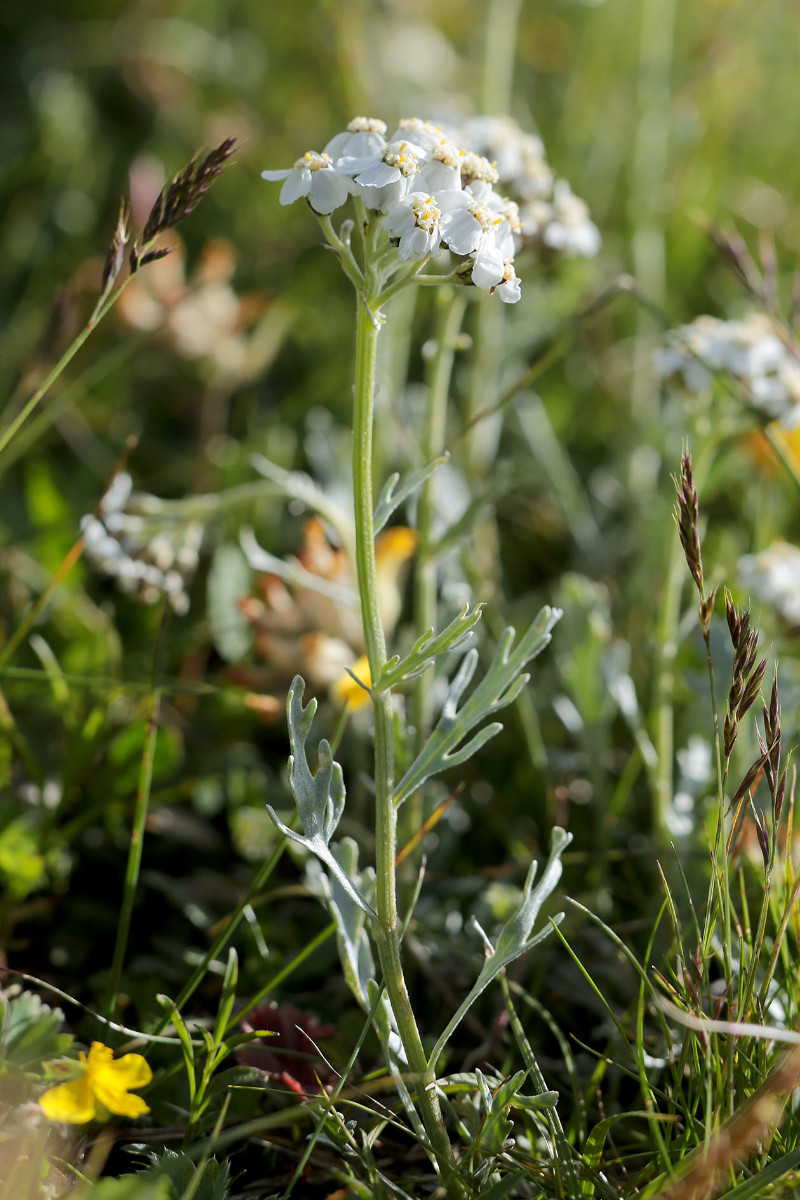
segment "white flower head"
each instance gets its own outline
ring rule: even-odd
[[[355,174],[354,179],[366,207],[370,209],[381,209],[391,202],[399,199],[412,189],[424,159],[424,151],[417,145],[404,141],[389,142],[382,156],[368,163]]]
[[[397,130],[389,138],[390,142],[407,140],[420,148],[423,152],[430,151],[446,137],[444,127],[431,121],[418,118],[404,118],[399,121]]]
[[[285,206],[305,196],[312,208],[318,215],[328,215],[345,202],[350,191],[349,180],[339,172],[329,154],[308,151],[294,163],[292,168],[281,170],[264,170],[261,177],[269,181],[284,181],[280,196],[280,203]]]
[[[768,604],[785,620],[793,625],[800,625],[800,548],[784,541],[777,541],[759,554],[742,556],[738,564],[738,571],[742,585],[758,599]]]
[[[400,199],[389,203],[386,207],[386,214],[381,223],[393,238],[399,239],[398,252],[401,260],[421,260],[430,254],[437,255],[441,236],[440,223],[441,213],[433,196],[424,192],[415,191],[407,194]]]
[[[464,187],[471,185],[475,191],[475,184],[482,184],[487,188],[499,181],[499,175],[496,166],[485,157],[470,150],[466,150],[462,153],[461,162],[461,180]]]
[[[662,377],[678,375],[688,392],[697,393],[710,386],[714,371],[724,370],[743,382],[753,407],[772,420],[779,420],[784,429],[794,429],[800,422],[800,350],[781,338],[772,319],[766,314],[753,312],[740,320],[725,321],[706,315],[669,333],[667,345],[656,354],[656,369]]]
[[[522,171],[525,151],[537,144],[543,154],[542,142],[534,135],[525,135],[512,118],[500,116],[478,116],[467,121],[464,128],[465,140],[470,147],[494,161],[500,179],[505,185],[515,181]]]
[[[503,225],[507,225],[505,217],[486,204],[476,199],[468,192],[445,192],[436,198],[443,212],[441,220],[442,239],[455,254],[473,255],[472,282],[480,288],[491,289],[503,280],[505,269],[505,257],[498,247],[498,236],[505,242]]]
[[[429,150],[428,156],[422,167],[422,174],[426,185],[432,193],[444,190],[462,190],[462,175],[461,170],[464,153],[448,138],[443,138]]]
[[[517,303],[521,297],[521,293],[520,282],[516,274],[513,261],[509,261],[504,264],[504,271],[503,278],[499,284],[494,289],[504,303]]]
[[[385,135],[387,127],[385,122],[377,118],[357,117],[349,122],[346,130],[334,136],[326,145],[323,152],[331,157],[337,165],[342,158],[359,158],[382,155],[386,145]]]
[[[557,179],[553,186],[552,217],[543,231],[542,238],[545,245],[564,254],[587,257],[595,257],[600,247],[600,233],[589,217],[588,208],[584,201],[574,195],[568,182],[563,179]]]

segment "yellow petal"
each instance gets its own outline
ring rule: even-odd
[[[96,1113],[96,1103],[87,1073],[43,1093],[39,1099],[40,1106],[49,1120],[78,1124],[85,1123],[93,1119]]]
[[[347,705],[353,710],[361,708],[370,703],[370,694],[353,679],[351,675],[345,672],[331,687],[331,696],[335,703],[342,707]],[[352,667],[353,674],[368,687],[372,684],[367,657],[363,655]]]
[[[126,1091],[106,1086],[99,1086],[95,1084],[95,1092],[97,1100],[109,1112],[119,1116],[135,1118],[150,1112],[149,1108],[142,1098]]]
[[[92,1071],[90,1051],[90,1070],[91,1084],[98,1101],[111,1113],[127,1116],[138,1116],[150,1110],[140,1097],[129,1095],[128,1090],[145,1086],[152,1078],[152,1071],[144,1058],[137,1054],[129,1054],[116,1061],[103,1061]]]

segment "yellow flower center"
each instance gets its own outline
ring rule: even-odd
[[[347,130],[354,133],[361,132],[377,133],[382,136],[386,134],[387,128],[386,123],[380,119],[360,116],[350,121],[347,126]]]
[[[484,232],[489,232],[502,222],[503,216],[487,206],[477,201],[471,201],[468,207],[471,214],[478,222]]]
[[[494,164],[484,157],[472,151],[464,151],[461,158],[461,168],[462,182],[464,186],[471,182],[478,180],[491,184],[498,182],[499,176]]]
[[[333,167],[333,160],[328,154],[312,151],[308,151],[294,163],[294,169],[299,170],[307,168],[314,171]]]
[[[428,196],[423,200],[414,200],[412,207],[415,218],[415,223],[417,227],[429,233],[434,230],[441,215],[440,211],[436,205],[432,196]]]
[[[398,168],[405,177],[411,177],[417,173],[419,164],[419,157],[403,142],[397,151],[387,151],[384,155],[384,161],[387,165]]]

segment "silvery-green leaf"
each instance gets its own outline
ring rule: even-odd
[[[365,910],[353,900],[349,892],[343,888],[338,878],[321,872],[319,882],[329,909],[336,925],[339,956],[346,982],[363,1008],[369,1012],[370,1004],[368,984],[376,976],[375,965],[365,920]],[[358,845],[352,838],[344,838],[335,846],[334,854],[346,876],[365,898],[369,898],[374,891],[375,876],[374,869],[368,866],[362,873],[358,869]]]
[[[317,706],[313,697],[304,709],[302,702],[306,682],[298,674],[293,681],[287,698],[287,712],[292,753],[289,760],[289,782],[303,829],[302,836],[281,822],[272,806],[266,805],[270,817],[285,836],[315,854],[328,868],[350,898],[370,916],[376,916],[375,911],[359,893],[330,849],[329,844],[341,817],[345,802],[345,789],[341,767],[333,759],[329,743],[324,738],[320,741],[317,752],[319,767],[313,775],[308,764],[305,747]]]
[[[308,508],[317,513],[326,520],[337,533],[344,546],[348,546],[352,540],[352,530],[349,517],[337,507],[306,473],[295,471],[288,471],[263,455],[257,453],[250,456],[251,463],[259,473],[276,484],[277,490],[288,498],[298,500]]]
[[[406,657],[395,656],[386,663],[375,689],[380,691],[395,687],[401,683],[416,677],[432,666],[434,657],[451,651],[462,646],[481,617],[483,605],[478,604],[471,608],[466,603],[461,610],[438,635],[432,628],[419,637]]]
[[[381,491],[374,513],[374,530],[376,534],[382,529],[393,512],[423,483],[432,475],[435,470],[449,459],[449,454],[446,453],[430,462],[420,469],[410,473],[400,482],[400,475],[396,472],[388,478]]]
[[[549,925],[531,937],[531,931],[542,905],[556,887],[562,872],[561,856],[573,837],[558,826],[552,830],[550,856],[538,884],[533,888],[537,867],[535,862],[531,864],[520,904],[501,930],[495,948],[488,954],[491,944],[481,930],[487,950],[487,958],[475,984],[452,1018],[436,1045],[430,1059],[433,1066],[455,1030],[471,1006],[499,973],[524,953],[542,941],[553,931]],[[559,923],[564,914],[557,914],[553,923]]]
[[[430,777],[465,761],[502,728],[502,723],[495,722],[478,731],[470,740],[465,741],[468,735],[488,717],[512,702],[517,697],[530,677],[522,672],[525,665],[549,644],[553,627],[561,616],[560,610],[544,607],[513,650],[515,630],[508,627],[500,637],[494,657],[484,677],[459,710],[459,703],[476,670],[478,658],[477,651],[473,649],[466,654],[451,683],[437,724],[424,746],[399,783],[395,795],[395,802],[399,806]]]

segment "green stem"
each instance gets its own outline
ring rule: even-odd
[[[375,766],[377,917],[372,928],[386,988],[411,1073],[418,1079],[417,1095],[420,1112],[442,1177],[452,1179],[457,1167],[439,1105],[433,1072],[429,1071],[402,970],[396,895],[396,812],[394,798],[393,728],[390,692],[373,693],[375,737]],[[357,300],[353,441],[353,471],[356,562],[365,644],[372,679],[377,680],[386,661],[385,637],[379,608],[374,535],[372,466],[375,371],[380,319],[373,300],[362,293]],[[464,1196],[463,1188],[455,1180],[448,1189],[453,1196]]]
[[[673,798],[674,752],[674,709],[675,663],[678,647],[678,628],[680,620],[680,602],[686,570],[684,554],[677,536],[671,539],[666,579],[663,586],[658,628],[654,690],[655,733],[654,740],[658,766],[650,778],[654,784],[653,805],[654,835],[659,846],[666,848],[671,838],[669,815]],[[694,477],[697,490],[701,489],[718,444],[714,437],[707,437],[694,462]]]
[[[725,826],[725,795],[719,720],[715,690],[715,679],[709,632],[704,629],[703,633],[706,650],[714,736],[714,746],[717,776],[718,806],[718,822],[714,846],[722,887],[721,904],[723,924],[722,946],[725,976],[729,1007],[734,999],[731,994],[734,984],[731,937],[732,930],[729,867]],[[734,1112],[734,1058],[736,1039],[730,1035],[726,1042],[726,1079],[728,1098],[728,1117]],[[715,907],[710,894],[707,909],[710,921]],[[716,890],[715,872],[712,871],[711,892]]]
[[[101,300],[89,320],[17,415],[0,434],[0,457],[23,425],[87,340],[96,327],[109,312],[134,276],[129,274],[123,281],[105,300]],[[0,463],[0,477],[7,466]]]
[[[114,1016],[130,929],[136,891],[140,873],[145,826],[149,806],[161,695],[159,682],[169,607],[165,598],[154,657],[152,692],[139,778],[139,782],[126,871],[124,890],[110,975],[106,1014],[110,1018]]]
[[[456,346],[466,309],[467,299],[465,290],[451,290],[438,293],[439,317],[435,353],[427,368],[427,419],[421,446],[423,461],[429,462],[441,454],[445,445],[447,405]],[[418,638],[437,624],[437,567],[432,552],[434,513],[434,481],[430,477],[420,488],[417,508],[418,554],[415,581],[414,607],[415,611],[415,633]],[[417,679],[415,689],[415,720],[418,753],[430,732],[433,673],[428,670]]]

